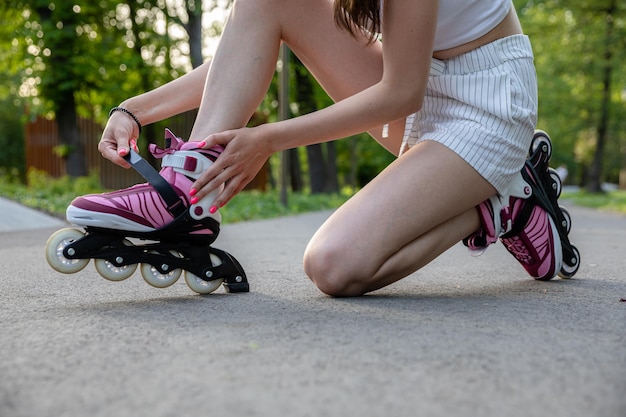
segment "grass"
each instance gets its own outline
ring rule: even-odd
[[[24,185],[13,176],[7,175],[0,176],[0,196],[10,199],[61,218],[65,217],[65,210],[73,198],[82,195],[102,192],[97,175],[72,179],[68,177],[53,179],[41,172],[33,170],[28,173],[28,186]],[[225,223],[230,223],[284,216],[335,208],[339,206],[351,196],[352,191],[347,189],[338,194],[289,193],[287,207],[281,203],[278,191],[274,190],[266,192],[254,191],[244,191],[231,200],[221,211]],[[576,205],[623,214],[626,214],[626,191],[618,190],[600,194],[592,194],[584,191],[564,192],[561,199]]]
[[[105,191],[100,187],[97,173],[86,177],[74,178],[64,177],[57,179],[52,178],[39,171],[31,170],[28,174],[28,186],[9,176],[0,177],[0,196],[16,201],[26,206],[37,209],[57,217],[64,218],[66,209],[72,200],[77,196]],[[339,206],[351,196],[351,190],[345,189],[339,194],[288,193],[286,206],[281,203],[279,192],[274,190],[266,192],[254,191],[243,191],[230,201],[221,211],[224,222],[230,223],[283,216],[335,208]]]
[[[575,205],[621,214],[626,214],[626,190],[617,190],[601,194],[591,193],[584,191],[568,192],[564,192],[561,197],[562,200],[566,200]]]

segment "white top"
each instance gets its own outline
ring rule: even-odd
[[[439,0],[438,18],[433,51],[439,51],[449,49],[476,40],[496,27],[506,16],[512,6],[511,0]],[[381,9],[384,1],[381,0]]]
[[[464,44],[479,38],[495,28],[507,15],[512,5],[510,0],[440,0],[439,5],[438,20],[434,45],[434,51],[444,50]]]

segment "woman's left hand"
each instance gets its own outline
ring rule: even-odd
[[[216,160],[194,183],[190,194],[199,200],[224,184],[224,188],[213,202],[213,210],[223,206],[252,180],[263,166],[271,154],[261,132],[262,126],[252,128],[244,128],[226,131],[215,134],[209,135],[200,146],[203,149],[209,149],[216,145],[224,146],[224,150]]]

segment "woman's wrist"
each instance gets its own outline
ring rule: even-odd
[[[281,133],[280,122],[275,122],[273,123],[269,123],[257,126],[255,129],[260,129],[261,133],[260,137],[263,143],[263,148],[267,150],[270,154],[270,155],[281,151],[287,149],[284,145]]]
[[[126,108],[122,106],[116,106],[111,109],[108,114],[109,118],[111,117],[114,112],[120,112],[124,113],[134,120],[138,128],[139,134],[140,136],[142,129],[142,125],[140,121],[136,115],[132,112]]]

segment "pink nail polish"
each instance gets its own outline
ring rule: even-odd
[[[191,198],[190,202],[192,205],[197,203],[200,200],[196,197],[192,197],[194,198]]]
[[[204,148],[206,145],[206,141],[202,141],[198,143],[197,147],[200,148]]]
[[[118,154],[121,156],[123,156],[127,155],[128,151],[126,148],[122,148],[118,150]]]
[[[216,206],[211,206],[209,210],[210,213],[213,214],[218,210],[218,207]]]
[[[189,195],[193,197],[194,196],[196,195],[197,191],[195,188],[193,188],[189,191]]]

